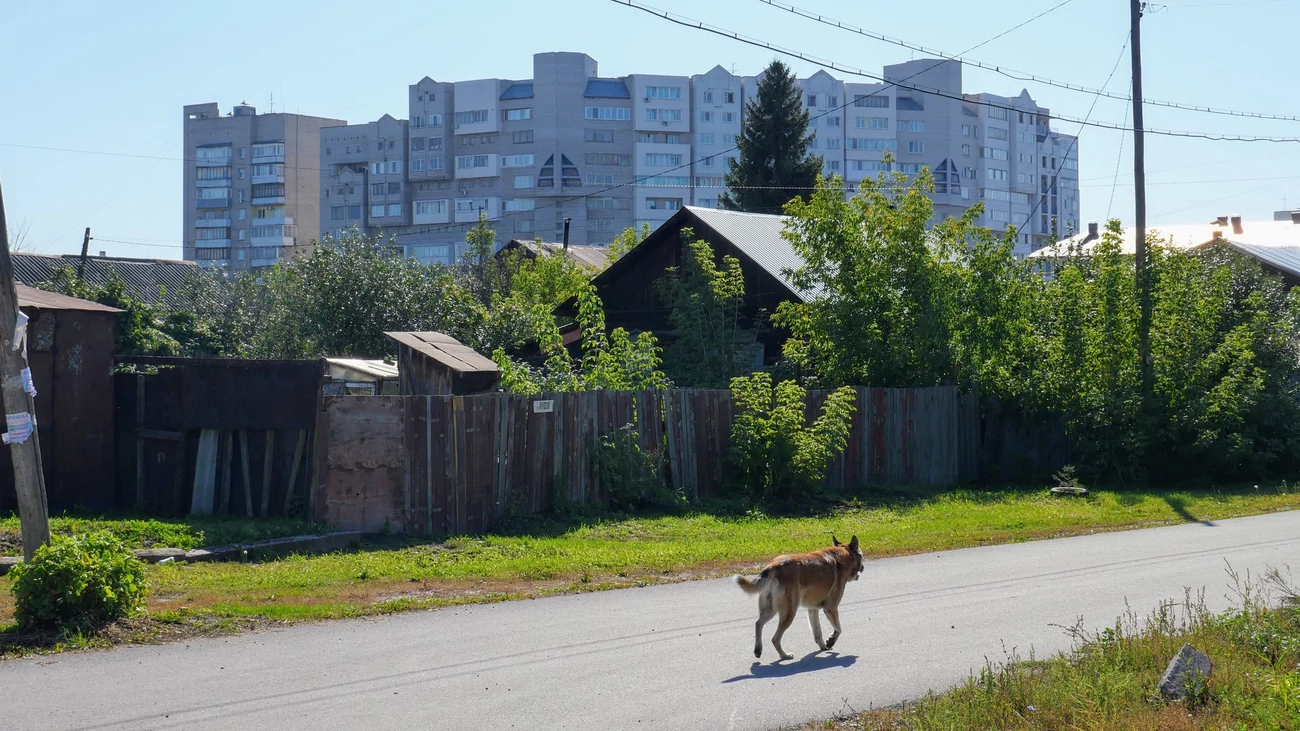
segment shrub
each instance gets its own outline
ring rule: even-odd
[[[831,460],[845,449],[847,444],[850,417],[854,409],[855,392],[847,386],[831,392],[826,399],[820,416],[809,426],[806,422],[806,389],[792,381],[785,381],[773,387],[771,375],[758,371],[751,376],[732,379],[731,387],[736,414],[732,429],[731,459],[741,489],[759,499],[783,501],[807,497],[819,488]]]
[[[602,433],[597,439],[596,449],[592,453],[592,472],[604,491],[608,507],[615,510],[628,510],[649,505],[664,507],[679,507],[686,499],[679,490],[674,490],[667,485],[661,474],[653,454],[641,448],[641,436],[630,423],[617,429]]]
[[[11,585],[15,600],[15,618],[20,628],[90,627],[130,615],[142,607],[147,591],[143,565],[117,538],[106,532],[101,531],[72,537],[54,536],[52,543],[39,548],[32,561],[18,564],[11,572]]]

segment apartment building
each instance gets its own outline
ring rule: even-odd
[[[542,53],[534,55],[532,78],[439,82],[427,77],[409,87],[407,121],[385,116],[374,123],[327,128],[320,133],[319,231],[336,231],[355,225],[368,233],[381,233],[422,261],[452,262],[463,253],[465,235],[483,214],[503,240],[526,238],[560,239],[569,219],[571,245],[606,245],[626,227],[658,226],[684,205],[716,206],[748,101],[755,97],[759,77],[738,76],[719,66],[695,77],[639,74],[613,78],[599,76],[596,60],[582,53]],[[821,71],[799,82],[815,136],[812,152],[825,158],[824,174],[843,176],[851,187],[882,172],[899,171],[915,176],[926,166],[934,172],[936,217],[960,214],[979,200],[986,204],[981,224],[997,229],[1017,225],[1019,256],[1078,229],[1078,150],[1075,138],[1052,131],[1050,110],[1038,106],[1026,92],[1014,97],[965,93],[960,62],[924,59],[885,67],[883,76],[892,83],[851,83]]]
[[[282,113],[258,114],[255,107],[242,103],[223,116],[216,102],[184,106],[183,136],[185,161],[183,171],[184,208],[182,237],[184,257],[206,267],[226,267],[236,271],[268,266],[309,250],[320,234],[319,141],[321,129],[346,124],[343,120]]]

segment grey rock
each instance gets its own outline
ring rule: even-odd
[[[1195,678],[1199,678],[1199,684],[1207,681],[1212,671],[1213,663],[1207,655],[1185,643],[1177,655],[1171,660],[1159,684],[1160,693],[1166,700],[1177,701],[1184,699],[1188,692],[1188,686]]]

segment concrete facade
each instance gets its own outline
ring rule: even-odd
[[[346,124],[343,120],[292,114],[258,114],[255,108],[243,103],[223,117],[216,102],[184,106],[183,132],[185,159],[183,170],[184,207],[182,236],[184,257],[206,267],[225,267],[237,271],[267,266],[307,252],[320,235],[320,135],[323,128]]]
[[[465,234],[484,215],[502,242],[514,239],[560,240],[568,218],[571,245],[607,245],[626,227],[659,226],[684,205],[716,207],[747,103],[755,97],[759,77],[741,77],[720,67],[692,77],[637,74],[615,78],[600,77],[596,61],[583,53],[536,53],[531,78],[439,82],[427,77],[409,87],[408,122],[386,116],[374,123],[330,129],[320,137],[319,230],[334,232],[354,224],[367,233],[380,233],[420,260],[450,263],[463,254]],[[799,82],[815,138],[813,152],[825,158],[824,174],[842,176],[851,188],[886,171],[915,175],[928,166],[936,177],[936,216],[958,215],[980,200],[986,205],[980,223],[995,229],[1018,226],[1017,254],[1025,255],[1052,239],[1078,229],[1078,151],[1075,138],[1052,131],[1049,110],[1038,106],[1026,92],[1014,97],[964,93],[960,62],[926,59],[885,67],[884,77],[905,86],[844,82],[823,71]]]

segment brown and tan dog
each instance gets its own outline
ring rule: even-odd
[[[831,649],[841,634],[838,607],[848,582],[857,580],[863,569],[863,557],[856,534],[846,546],[832,536],[834,546],[803,554],[778,556],[765,567],[756,581],[739,575],[735,577],[736,583],[748,594],[759,594],[759,617],[756,623],[754,655],[761,658],[762,648],[762,627],[779,612],[779,626],[772,638],[772,644],[781,658],[786,660],[794,658],[782,649],[781,638],[792,622],[800,606],[807,608],[815,641],[822,652]],[[828,640],[823,641],[818,611],[824,611],[835,631]]]

